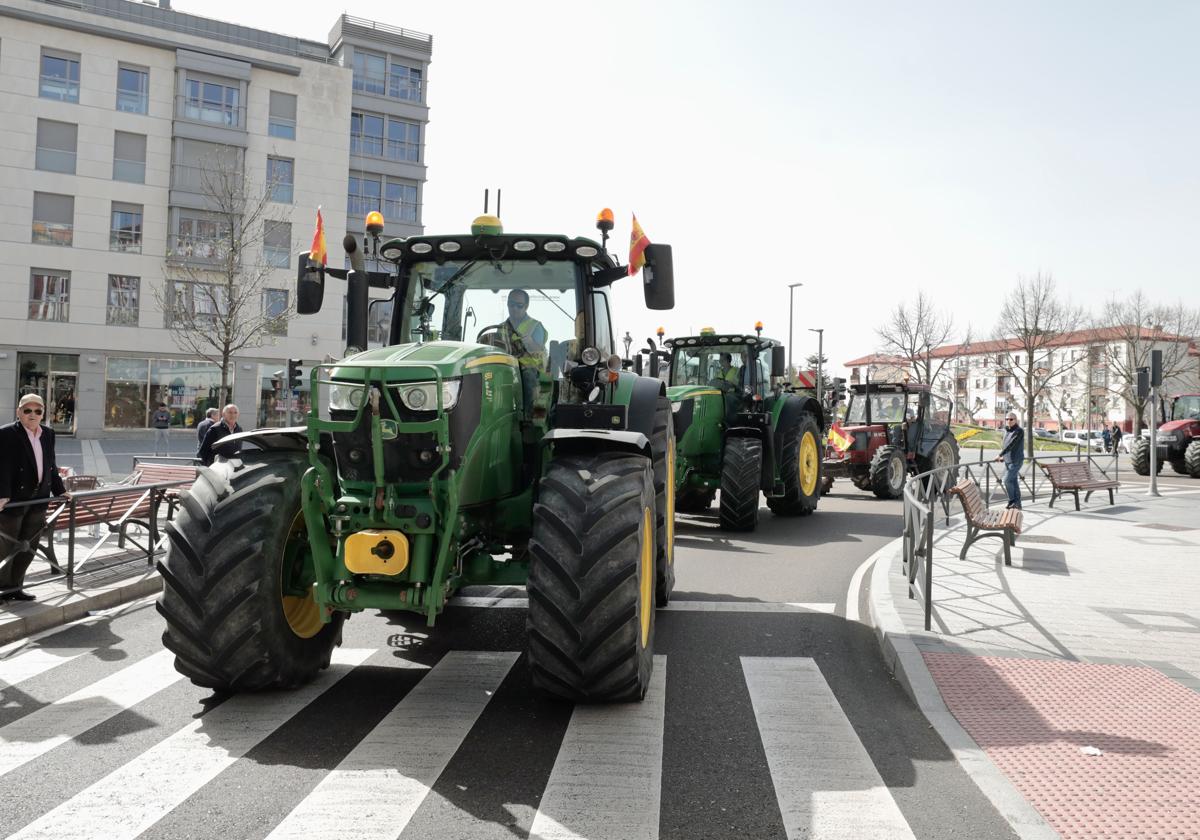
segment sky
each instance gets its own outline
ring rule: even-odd
[[[615,331],[642,346],[658,325],[677,336],[711,326],[721,332],[749,331],[761,318],[765,334],[789,342],[789,287],[795,282],[792,352],[798,362],[816,350],[818,328],[835,376],[844,361],[879,349],[875,331],[897,305],[925,291],[977,338],[992,335],[1002,299],[1018,278],[1050,273],[1065,297],[1097,313],[1105,301],[1143,289],[1155,302],[1197,304],[1200,113],[1194,106],[1200,4],[1188,2],[1120,3],[1101,0],[817,3],[781,0],[633,2],[365,2],[346,0],[345,9],[272,0],[173,0],[178,10],[322,41],[341,12],[432,34],[423,222],[429,234],[463,230],[481,209],[483,188],[502,188],[505,230],[595,236],[595,214],[611,206],[618,222],[609,247],[625,261],[633,212],[651,241],[673,245],[677,306],[670,312],[646,311],[637,277],[615,284]]]

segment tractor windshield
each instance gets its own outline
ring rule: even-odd
[[[420,340],[440,339],[490,344],[525,361],[535,361],[542,370],[560,371],[564,360],[575,356],[573,344],[582,340],[584,320],[576,289],[577,267],[572,261],[480,261],[473,262],[417,263],[408,268],[417,299],[413,307],[411,335]],[[424,315],[421,311],[420,298],[428,301]],[[428,327],[423,326],[422,318],[428,318]]]
[[[677,348],[672,357],[669,385],[711,385],[718,388],[723,383],[740,388],[750,387],[750,378],[746,360],[746,347],[737,345]]]
[[[916,415],[916,400],[906,409],[904,394],[873,392],[870,396],[870,422],[875,423],[901,423],[907,418],[914,419]],[[867,423],[866,411],[867,399],[865,394],[853,393],[846,414],[845,422],[853,426]]]
[[[1172,408],[1172,418],[1175,420],[1196,419],[1200,419],[1200,395],[1189,395],[1177,397]]]

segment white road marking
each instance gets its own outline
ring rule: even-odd
[[[784,613],[816,613],[833,614],[837,608],[835,603],[766,602],[750,601],[672,601],[664,609],[668,611],[711,612]],[[528,607],[528,599],[524,597],[483,597],[457,596],[450,601],[448,605],[475,608],[502,608],[523,609]]]
[[[32,647],[28,650],[0,660],[0,689],[18,684],[55,668],[91,651],[87,648],[50,648]]]
[[[659,827],[665,702],[666,656],[654,656],[654,669],[646,697],[641,703],[595,706],[576,706],[529,833],[530,840],[657,840]]]
[[[741,661],[783,821],[788,838],[811,838],[815,840],[854,840],[911,838],[915,837],[815,662],[808,658],[742,657]],[[840,789],[828,789],[835,783]]]
[[[41,708],[0,728],[0,775],[4,775],[166,688],[183,677],[173,667],[174,655],[168,651],[161,651],[70,695]]]
[[[868,571],[882,554],[892,552],[891,546],[886,546],[873,554],[856,569],[851,579],[847,592],[845,616],[848,621],[860,622],[859,605],[859,596],[863,578]]]
[[[361,840],[393,840],[403,831],[519,656],[516,652],[468,652],[450,651],[438,663],[346,757],[270,834],[269,838],[337,839],[352,837]]]
[[[262,741],[376,651],[369,649],[338,649],[333,653],[332,666],[311,683],[294,691],[236,695],[12,835],[9,840],[53,837],[62,840],[103,837],[107,840],[134,839]]]

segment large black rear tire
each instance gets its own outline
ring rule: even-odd
[[[957,483],[959,471],[956,466],[960,459],[959,447],[956,438],[947,431],[934,447],[928,458],[918,458],[918,469],[921,473],[936,470],[945,470],[937,476],[934,482],[934,486],[949,489]]]
[[[881,499],[897,499],[902,495],[904,484],[907,477],[907,466],[903,451],[897,446],[881,446],[876,450],[870,465],[870,482],[872,491]]]
[[[1134,470],[1138,475],[1149,476],[1150,472],[1150,443],[1148,439],[1140,436],[1133,441],[1130,448],[1131,463]],[[1156,472],[1161,472],[1163,465],[1161,459],[1156,462]]]
[[[1173,471],[1177,474],[1182,475],[1189,475],[1189,470],[1185,458],[1181,457],[1170,460]]]
[[[656,501],[656,602],[658,607],[665,607],[669,602],[675,580],[673,561],[673,550],[676,501],[675,474],[676,442],[670,401],[664,396],[660,396],[656,408],[655,423],[651,445],[653,453],[653,472]]]
[[[651,460],[639,455],[606,453],[591,455],[563,455],[552,460],[539,486],[530,542],[531,563],[528,581],[528,654],[533,687],[552,696],[576,702],[613,702],[641,700],[648,688],[653,662],[655,555],[655,495]]]
[[[720,487],[719,523],[722,530],[751,531],[757,526],[762,463],[762,443],[755,438],[738,437],[727,439],[725,444]]]
[[[767,498],[767,506],[776,516],[806,516],[812,514],[817,508],[820,497],[823,493],[821,445],[820,429],[815,418],[806,412],[799,415],[790,428],[784,431],[779,471],[785,491],[783,497]]]
[[[287,594],[295,585],[294,575],[309,548],[301,508],[301,480],[309,462],[290,455],[264,455],[258,460],[220,461],[212,467],[201,469],[191,490],[183,493],[177,517],[166,526],[169,546],[158,566],[164,585],[156,607],[167,622],[162,643],[176,655],[175,668],[199,686],[230,692],[296,687],[312,680],[329,663],[333,648],[339,643],[344,613],[336,613],[324,625],[313,597]]]

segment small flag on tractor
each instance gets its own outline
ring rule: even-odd
[[[320,205],[317,210],[316,223],[316,227],[310,250],[309,257],[310,262],[319,264],[323,266],[327,265],[327,253],[325,235]]]
[[[828,434],[828,441],[839,452],[844,452],[850,448],[853,443],[853,439],[841,428],[840,424],[835,422],[831,427]]]
[[[629,277],[635,274],[645,265],[645,249],[650,243],[645,233],[634,214],[632,218],[628,272]]]

